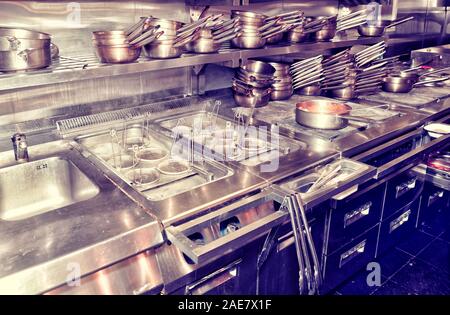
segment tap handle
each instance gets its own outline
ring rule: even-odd
[[[13,145],[15,155],[15,159],[20,162],[25,161],[29,161],[28,151],[27,148],[28,146],[26,140],[26,135],[22,133],[15,133],[11,138]]]

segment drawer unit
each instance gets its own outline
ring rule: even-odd
[[[378,223],[371,229],[358,237],[334,253],[324,257],[323,268],[324,285],[323,283],[322,293],[325,293],[334,288],[358,271],[366,266],[366,264],[373,260],[375,256],[379,225]]]
[[[409,235],[414,229],[416,224],[418,211],[420,203],[420,198],[416,198],[416,199],[405,207],[395,213],[381,223],[380,231],[377,254],[377,257],[382,254],[395,245],[400,241]]]
[[[351,195],[343,200],[334,200],[327,216],[327,229],[328,245],[324,252],[328,255],[330,255],[361,234],[371,228],[380,221],[386,184],[382,184],[368,187]]]
[[[382,221],[389,217],[400,209],[404,207],[413,200],[417,199],[417,197],[421,194],[423,189],[424,183],[415,172],[411,170],[408,170],[395,176],[388,181],[387,186],[385,204],[382,216]]]

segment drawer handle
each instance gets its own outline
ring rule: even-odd
[[[237,273],[237,269],[238,265],[243,261],[240,259],[216,271],[185,287],[185,295],[197,295],[206,293],[226,283],[236,277]]]
[[[409,220],[409,217],[411,213],[411,212],[410,208],[409,210],[402,214],[397,218],[390,222],[390,229],[389,233],[391,233],[402,225]]]
[[[437,191],[433,194],[429,196],[428,201],[428,207],[435,203],[438,199],[443,197],[444,195],[444,191],[440,190],[441,191]]]
[[[363,241],[359,243],[355,246],[345,252],[341,254],[340,261],[340,268],[353,259],[359,255],[363,253],[364,253],[367,240],[363,240]]]
[[[396,194],[395,198],[397,199],[409,191],[415,188],[416,186],[417,178],[413,178],[409,180],[408,181],[397,186],[396,187]]]
[[[369,201],[358,208],[345,214],[344,219],[344,228],[345,228],[354,223],[360,219],[368,215],[370,211],[371,205],[372,207],[372,202]]]

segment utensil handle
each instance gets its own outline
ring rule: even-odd
[[[279,20],[279,18],[276,19],[258,28],[259,33],[260,32],[263,32],[268,29],[277,24]]]
[[[223,37],[219,39],[214,39],[214,43],[219,44],[220,44],[227,41],[232,40],[232,39],[237,37],[241,35],[241,33],[234,33],[234,32],[232,33],[227,36]]]
[[[199,30],[196,30],[193,34],[188,37],[179,40],[174,42],[173,47],[176,48],[177,48],[185,45],[192,41],[197,40],[200,36]]]
[[[300,10],[295,10],[293,11],[292,11],[271,16],[265,19],[265,21],[270,21],[276,19],[289,17],[294,16],[303,16],[304,12],[303,12]]]
[[[237,32],[237,29],[233,28],[232,28],[228,30],[218,34],[219,35],[214,35],[213,33],[213,38],[216,42],[216,40],[220,40],[221,38],[226,37]]]
[[[450,76],[445,77],[431,80],[427,80],[415,83],[414,85],[413,83],[413,87],[415,87],[426,84],[431,83],[435,83],[445,81],[450,79]]]
[[[160,31],[159,33],[153,34],[145,39],[141,41],[134,45],[137,48],[144,46],[152,42],[157,39],[162,35],[163,35],[164,31]]]
[[[399,19],[392,22],[392,23],[385,27],[385,29],[387,29],[395,26],[406,22],[411,20],[415,18],[414,16],[410,16],[410,17]]]
[[[425,73],[419,77],[425,77],[429,75],[438,73],[443,72],[449,70],[450,70],[450,67],[446,67],[444,68],[430,71],[426,73]]]

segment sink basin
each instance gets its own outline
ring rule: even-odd
[[[70,161],[60,157],[51,157],[39,160],[23,164],[20,164],[0,169],[0,220],[13,221],[26,219],[37,215],[64,207],[93,198],[100,192],[100,189],[76,166]]]

